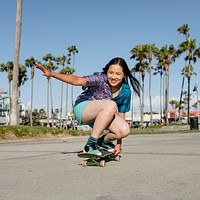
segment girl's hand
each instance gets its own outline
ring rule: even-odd
[[[121,153],[122,149],[121,148],[121,144],[116,144],[115,147],[114,151],[114,155],[117,155]]]
[[[51,71],[47,70],[45,67],[38,63],[35,63],[36,68],[40,69],[43,73],[43,76],[45,76],[49,79],[51,76]]]

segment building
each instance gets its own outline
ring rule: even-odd
[[[7,93],[5,92],[1,92],[0,95],[0,117],[4,117],[8,115],[9,109],[9,97]]]
[[[10,101],[9,96],[7,92],[3,92],[1,89],[0,94],[0,125],[7,124],[9,124],[10,119],[9,121],[10,105]],[[24,104],[20,102],[20,118],[25,116],[25,106]]]

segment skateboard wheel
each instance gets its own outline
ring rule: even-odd
[[[85,159],[82,163],[83,168],[84,167],[85,167],[89,166],[87,165],[87,161]]]
[[[106,165],[105,160],[101,160],[100,162],[100,166],[103,167],[107,166]]]

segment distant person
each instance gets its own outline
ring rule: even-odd
[[[80,77],[80,76],[61,74],[55,72],[49,71],[40,64],[36,62],[36,67],[42,71],[44,76],[48,78],[52,77],[65,82],[72,85],[77,86],[82,86],[84,91],[78,96],[75,102],[74,107],[74,113],[76,118],[80,124],[86,124],[92,127],[91,135],[88,140],[83,150],[85,152],[101,155],[102,154],[98,147],[103,148],[110,152],[114,152],[117,156],[121,151],[122,138],[125,138],[130,133],[130,129],[128,124],[125,120],[125,113],[130,110],[131,92],[128,82],[130,82],[134,92],[139,95],[140,86],[138,80],[134,77],[132,75],[124,59],[116,57],[109,61],[109,63],[103,68],[103,72],[97,72],[92,75]],[[101,133],[105,130],[109,130],[108,133],[100,137]],[[114,145],[113,141],[117,140],[116,145]]]

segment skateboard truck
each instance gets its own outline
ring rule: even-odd
[[[87,153],[83,152],[83,151],[78,153],[78,157],[82,158],[86,158],[87,159],[82,161],[82,165],[83,167],[92,166],[97,166],[104,167],[106,166],[106,162],[111,161],[120,161],[120,157],[122,156],[118,155],[114,155],[114,153],[109,152],[105,150],[101,150],[102,154],[103,155],[98,155],[90,153]]]

